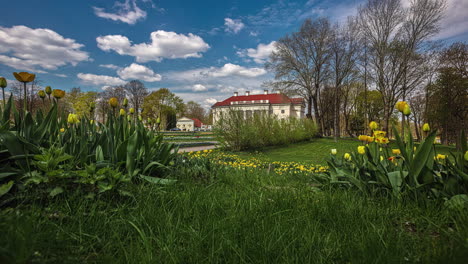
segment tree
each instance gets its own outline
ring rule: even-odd
[[[185,115],[190,118],[196,118],[200,120],[204,123],[206,122],[206,112],[205,110],[200,104],[193,101],[190,101],[186,103],[185,108]]]
[[[82,92],[80,88],[72,88],[71,90],[65,98],[64,97],[65,101],[69,103],[70,110],[76,114],[81,117],[87,117],[94,120],[94,110],[96,106],[96,101],[98,97],[98,93],[93,91]]]
[[[144,118],[150,118],[154,120],[160,119],[159,128],[166,129],[170,128],[175,127],[176,123],[176,119],[185,111],[185,106],[182,99],[171,92],[166,88],[161,88],[145,97],[143,103],[143,109],[142,114]]]
[[[125,84],[124,88],[129,95],[131,105],[132,105],[135,110],[135,113],[139,113],[140,108],[143,104],[144,97],[148,95],[148,90],[142,82],[137,80],[133,80]]]
[[[120,104],[124,103],[123,102],[124,98],[126,98],[126,92],[123,86],[112,86],[114,87],[109,87],[104,90],[103,92],[99,93],[97,101],[97,110],[98,114],[101,114],[102,120],[103,123],[105,120],[106,115],[111,111],[111,107],[109,105],[109,99],[113,97],[117,98]]]

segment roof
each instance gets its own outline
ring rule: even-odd
[[[194,122],[194,127],[201,127],[203,123],[198,119],[196,118],[189,118],[192,119]]]
[[[245,103],[250,103],[253,101],[259,101],[253,103],[258,103],[281,104],[303,104],[303,98],[290,98],[284,94],[253,94],[255,95],[250,95],[232,96],[225,100],[214,104],[213,107],[223,106],[227,106],[231,105],[231,102],[241,102],[245,101]],[[242,102],[237,104],[243,104]]]

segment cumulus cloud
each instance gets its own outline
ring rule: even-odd
[[[207,103],[207,104],[211,104],[211,105],[216,103],[218,100],[214,98],[208,98],[203,101]]]
[[[441,30],[435,38],[438,39],[445,39],[462,35],[468,33],[468,21],[467,17],[468,9],[468,1],[464,0],[447,0],[447,8],[445,12],[444,17],[441,22]]]
[[[124,68],[117,71],[118,75],[123,79],[126,80],[133,79],[142,80],[148,82],[153,82],[160,81],[162,77],[151,69],[142,65],[136,64],[137,63],[133,63],[129,66]]]
[[[195,92],[207,91],[207,87],[201,84],[196,84],[192,86],[192,90]]]
[[[227,63],[221,67],[217,67],[201,68],[190,70],[178,72],[168,72],[168,79],[178,81],[189,81],[204,80],[222,78],[231,77],[233,76],[245,78],[252,78],[260,76],[266,74],[266,70],[262,68],[253,67],[249,68],[234,64]]]
[[[261,44],[261,43],[256,47],[258,48],[253,48],[245,49],[237,51],[237,55],[241,57],[248,57],[252,59],[257,63],[261,64],[265,63],[271,54],[276,49],[275,45],[276,41],[273,41],[268,44]]]
[[[201,52],[204,52],[211,47],[200,37],[191,33],[186,35],[159,30],[158,31],[152,32],[150,36],[151,42],[147,43],[133,44],[127,37],[120,35],[113,35],[99,36],[96,40],[100,49],[106,51],[114,51],[121,55],[127,55],[136,57],[136,62],[142,62],[155,61],[159,62],[164,58],[170,59],[195,57],[196,58],[202,57]]]
[[[142,20],[146,18],[147,14],[146,12],[138,7],[135,0],[127,0],[121,3],[117,1],[114,5],[115,13],[105,11],[104,8],[93,7],[95,15],[102,18],[109,19],[114,21],[118,21],[133,25],[139,20]]]
[[[108,76],[104,75],[98,75],[92,74],[86,73],[88,74],[82,73],[78,73],[77,76],[80,79],[85,83],[89,84],[98,85],[113,86],[118,85],[122,85],[126,83],[125,81],[117,77]]]
[[[34,29],[20,25],[9,28],[0,26],[0,55],[0,63],[4,64],[16,69],[40,72],[37,67],[49,70],[55,70],[59,67],[68,64],[75,66],[80,62],[90,60],[88,53],[80,49],[85,45],[76,42],[74,39],[66,38],[52,30],[43,28]]]
[[[224,26],[225,24],[225,31],[228,32],[236,34],[242,30],[245,26],[240,19],[236,19],[226,18],[223,20],[225,21]]]
[[[113,64],[102,64],[100,65],[99,66],[99,67],[108,68],[108,69],[112,69],[116,70],[122,68],[118,66]]]

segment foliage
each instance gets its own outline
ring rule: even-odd
[[[156,120],[156,119],[160,118],[161,123],[159,124],[159,128],[164,130],[169,129],[175,127],[177,115],[183,112],[185,106],[182,99],[171,92],[166,88],[162,88],[157,91],[151,93],[144,98],[143,106],[143,110],[142,117]]]
[[[239,150],[252,149],[275,145],[281,145],[308,140],[314,137],[317,131],[315,125],[312,120],[291,118],[287,119],[280,119],[273,115],[259,114],[255,114],[251,117],[244,118],[243,112],[233,110],[227,112],[226,115],[222,116],[216,125],[215,132],[220,143],[225,147],[234,150]]]

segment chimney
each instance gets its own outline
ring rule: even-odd
[[[246,96],[249,96],[250,95],[250,91],[246,91]]]
[[[281,94],[281,91],[277,90],[276,92],[277,94]]]
[[[266,88],[264,91],[265,96],[266,95],[268,95],[268,90]]]
[[[234,96],[238,96],[238,92],[234,92]]]

